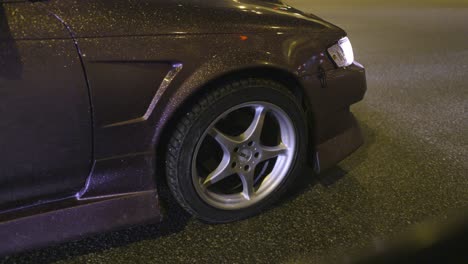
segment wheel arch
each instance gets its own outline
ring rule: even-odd
[[[301,107],[304,109],[307,118],[309,138],[312,138],[313,128],[313,115],[311,111],[310,100],[307,100],[305,91],[297,75],[286,69],[270,65],[262,65],[258,66],[251,66],[225,72],[210,79],[202,84],[198,85],[192,89],[193,92],[184,99],[168,118],[162,129],[158,138],[155,143],[156,153],[156,172],[157,182],[166,184],[165,160],[168,142],[171,135],[171,131],[176,128],[177,123],[181,115],[190,108],[197,98],[221,85],[235,80],[251,78],[262,78],[267,79],[281,83],[291,91],[302,103]],[[311,141],[308,145],[312,146]]]

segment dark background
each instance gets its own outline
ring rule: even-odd
[[[162,224],[140,227],[97,236],[78,242],[68,243],[7,258],[0,263],[40,263],[44,262],[71,263],[309,263],[341,260],[362,248],[377,247],[384,238],[392,238],[419,223],[429,220],[444,220],[450,212],[468,205],[468,2],[460,0],[403,1],[337,0],[290,0],[289,4],[331,21],[347,30],[355,50],[356,60],[365,65],[368,73],[368,92],[365,100],[352,108],[362,126],[366,143],[360,150],[331,170],[318,177],[309,172],[304,173],[300,187],[279,205],[259,216],[237,223],[222,225],[206,225],[190,217],[172,202],[168,204],[168,216]]]

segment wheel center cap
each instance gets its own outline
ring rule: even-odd
[[[253,155],[251,150],[246,148],[239,150],[238,155],[239,161],[244,162],[245,162],[249,161],[252,157]]]

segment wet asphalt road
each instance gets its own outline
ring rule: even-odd
[[[161,225],[152,225],[96,236],[82,241],[65,244],[4,259],[0,263],[238,263],[314,263],[329,259],[336,260],[343,253],[371,245],[381,238],[391,237],[426,219],[444,219],[449,211],[468,205],[468,4],[453,4],[458,8],[444,7],[441,1],[435,4],[406,6],[395,4],[385,6],[377,5],[340,6],[332,4],[310,4],[311,0],[293,0],[289,2],[304,10],[312,12],[345,28],[348,32],[355,49],[356,59],[367,67],[369,89],[366,99],[352,108],[362,126],[367,142],[359,151],[317,179],[310,173],[305,173],[299,188],[289,197],[272,209],[259,216],[238,223],[223,225],[206,225],[191,218],[174,204],[169,203],[169,216]]]

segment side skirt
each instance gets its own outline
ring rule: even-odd
[[[91,234],[109,231],[130,226],[157,222],[162,221],[156,189],[150,191],[138,192],[96,199],[79,200],[74,197],[56,202],[28,208],[26,212],[18,212],[21,216],[16,215],[4,216],[0,220],[0,255],[5,255],[34,248],[43,247],[55,243],[80,239]]]

